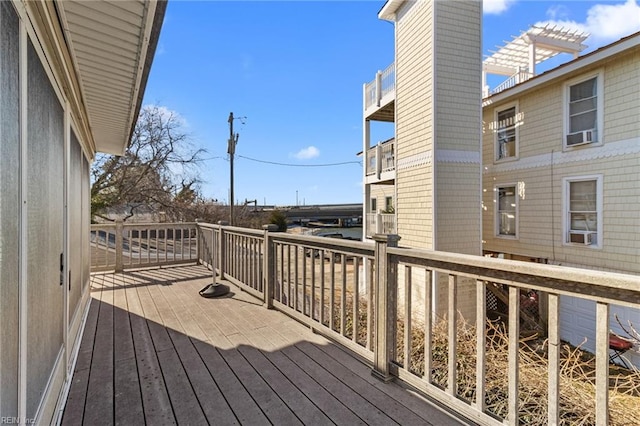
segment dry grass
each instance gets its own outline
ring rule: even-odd
[[[560,425],[595,425],[595,357],[579,348],[563,344],[561,348],[560,395]],[[548,376],[547,341],[539,341],[534,336],[520,341],[519,362],[519,421],[524,424],[547,424]],[[488,411],[500,418],[506,418],[508,411],[508,336],[503,323],[488,322],[486,353],[485,403]],[[629,370],[612,365],[610,369],[610,392],[609,397],[610,425],[637,425],[640,421],[640,371]],[[475,401],[476,336],[475,328],[459,318],[457,334],[457,382],[458,396],[470,402]],[[432,326],[432,383],[442,387],[447,387],[448,350],[447,345],[447,322],[441,319]],[[421,377],[424,371],[424,331],[415,328],[412,332],[412,344],[410,370]],[[403,323],[398,321],[398,346],[399,362],[404,363],[402,357],[404,328]]]

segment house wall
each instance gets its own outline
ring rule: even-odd
[[[629,273],[640,273],[640,241],[637,237],[639,215],[640,183],[637,170],[640,165],[640,123],[636,112],[640,109],[640,87],[636,84],[640,79],[638,65],[640,54],[636,51],[551,84],[484,109],[483,159],[485,166],[483,181],[483,236],[485,250],[548,260],[552,263]],[[603,77],[604,117],[603,144],[585,145],[563,150],[563,85],[568,80],[589,74],[599,70]],[[601,174],[603,185],[603,235],[599,237],[602,246],[565,244],[563,198],[563,178]],[[513,101],[517,101],[521,118],[519,130],[519,160],[500,163],[494,161],[494,134],[489,125],[494,119],[494,111]],[[517,184],[519,189],[518,206],[518,238],[497,238],[495,227],[495,185]]]
[[[38,26],[39,19],[32,15],[35,3],[0,2],[0,111],[0,227],[0,347],[0,412],[3,419],[20,419],[21,423],[54,424],[65,383],[70,382],[74,351],[88,303],[89,267],[89,149],[84,140],[78,138],[71,129],[78,115],[70,107],[60,82],[64,75],[55,52],[40,44],[41,40],[53,40],[49,29]]]
[[[480,154],[481,86],[481,4],[473,1],[456,2],[407,2],[398,11],[396,19],[396,86],[397,226],[401,246],[475,254],[481,254],[481,183]],[[475,286],[473,281],[462,280],[459,284],[459,309],[468,319],[473,319],[475,312]],[[446,307],[446,287],[448,278],[437,275],[435,282],[436,312]]]
[[[404,246],[433,249],[434,245],[433,218],[434,212],[433,164],[432,160],[434,147],[433,102],[434,92],[433,88],[434,12],[435,2],[406,2],[397,13],[396,28],[396,58],[396,142],[397,230],[402,239],[399,243]]]
[[[565,78],[484,108],[483,160],[485,167],[483,179],[483,229],[484,249],[493,252],[504,253],[506,258],[539,259],[555,264],[599,270],[636,274],[640,273],[639,205],[640,195],[640,122],[637,115],[640,110],[640,67],[640,49],[636,48],[634,52],[628,52],[572,74]],[[587,145],[563,150],[563,88],[566,81],[588,75],[599,71],[603,78],[603,115],[602,144]],[[602,175],[603,202],[601,246],[570,245],[564,242],[563,178],[586,175]],[[560,338],[591,351],[595,351],[595,302],[564,296],[560,300]],[[517,101],[521,119],[519,125],[519,159],[497,164],[494,160],[494,134],[489,125],[494,119],[494,110]],[[495,236],[495,185],[518,184],[518,238],[501,238]],[[630,321],[637,329],[639,310],[611,305],[610,328],[624,337],[624,332],[616,320],[616,315],[626,328]],[[637,347],[624,356],[636,365],[640,365],[640,349]]]

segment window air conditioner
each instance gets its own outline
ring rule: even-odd
[[[593,244],[593,237],[594,233],[582,232],[569,232],[569,242],[571,243],[575,243],[580,244],[589,245]]]
[[[566,135],[566,146],[573,146],[585,144],[594,142],[596,139],[596,131],[597,130],[593,129],[586,130],[577,132]]]

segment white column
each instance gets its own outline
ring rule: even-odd
[[[535,76],[536,74],[535,68],[536,60],[536,48],[535,43],[532,42],[529,46],[529,59],[528,70],[531,76]]]

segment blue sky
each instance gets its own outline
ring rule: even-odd
[[[352,203],[362,202],[362,164],[357,154],[362,148],[362,86],[394,60],[393,24],[376,18],[385,1],[188,1],[174,0],[169,2],[161,35],[147,86],[144,103],[158,105],[179,115],[194,145],[207,149],[206,159],[199,169],[203,196],[229,203],[229,165],[227,149],[229,111],[245,120],[235,120],[234,130],[240,134],[235,160],[235,199],[243,203],[245,199],[276,205]],[[637,0],[613,1],[548,1],[490,0],[484,2],[483,27],[483,54],[488,53],[536,23],[550,22],[581,29],[590,33],[587,52],[640,30],[640,5]],[[393,136],[393,127],[379,124],[372,129],[372,142]]]

